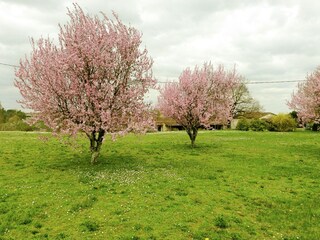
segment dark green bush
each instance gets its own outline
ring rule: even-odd
[[[253,131],[266,131],[268,129],[267,126],[267,122],[263,120],[259,119],[255,119],[251,121],[250,128]]]
[[[0,131],[33,131],[37,129],[35,126],[31,126],[26,123],[25,120],[28,116],[23,112],[19,110],[11,110],[13,109],[6,110],[2,108],[1,109],[1,104],[0,106]]]
[[[33,126],[28,125],[28,124],[21,120],[14,122],[9,122],[0,124],[0,131],[33,131],[37,129]]]
[[[19,110],[10,109],[6,110],[2,107],[1,102],[0,105],[0,131],[51,131],[44,123],[43,121],[39,121],[32,125],[30,125],[26,122],[27,116],[28,118],[27,114]]]
[[[239,120],[236,127],[237,130],[246,131],[248,131],[250,127],[250,122],[245,118],[241,118],[243,119],[239,119]]]
[[[313,123],[312,127],[312,131],[319,131],[320,129],[320,124],[318,123]]]

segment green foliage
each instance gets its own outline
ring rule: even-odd
[[[293,119],[297,121],[298,119],[298,113],[295,111],[290,112],[289,114]]]
[[[255,113],[263,111],[262,107],[257,100],[254,99],[251,95],[244,79],[240,79],[241,82],[232,89],[232,93],[233,105],[231,115],[232,113],[233,118],[237,117],[250,115],[252,114],[254,115]]]
[[[266,131],[267,129],[267,125],[266,121],[259,119],[253,119],[250,124],[250,129],[253,131]]]
[[[318,123],[313,123],[312,130],[313,131],[320,131],[320,124]]]
[[[0,124],[7,122],[6,121],[6,111],[2,108],[0,108]]]
[[[272,117],[271,122],[272,126],[272,130],[280,132],[286,132],[293,131],[296,129],[297,123],[289,114],[279,114],[277,115]]]
[[[28,125],[28,124],[21,120],[14,122],[9,122],[1,124],[0,125],[0,131],[33,131],[37,129],[33,126]]]
[[[13,109],[6,110],[0,107],[0,131],[39,131],[37,130],[44,131],[50,131],[50,130],[43,122],[39,122],[33,125],[32,126],[27,123],[26,122],[27,115],[23,112],[19,110],[11,110]]]
[[[232,240],[259,239],[318,239],[320,234],[320,206],[318,202],[320,195],[319,187],[320,171],[319,151],[320,147],[319,133],[309,131],[281,133],[273,132],[199,131],[199,143],[193,150],[189,146],[189,140],[184,132],[174,132],[136,136],[130,135],[115,142],[108,139],[101,152],[101,162],[93,166],[89,163],[90,153],[68,148],[55,139],[46,142],[38,141],[39,134],[20,132],[0,132],[0,239],[173,239],[210,239]],[[79,137],[77,143],[85,149],[87,142],[86,138]]]
[[[312,122],[308,123],[306,123],[305,126],[305,130],[312,131],[313,129],[313,127],[314,123]]]
[[[1,110],[0,108],[0,131],[33,131],[34,129],[35,128],[30,126],[24,121],[26,118],[26,114],[19,110],[11,110],[13,109],[6,110],[2,108]]]
[[[26,119],[26,114],[23,112],[19,110],[16,110],[10,109],[6,111],[6,120],[9,121],[9,119],[13,117],[18,117],[15,119],[23,120],[21,119]]]
[[[243,118],[239,120],[236,128],[237,130],[246,131],[250,130],[255,131],[266,131],[268,128],[268,124],[266,121],[259,119],[255,119],[249,120],[245,118]]]
[[[237,124],[236,129],[242,131],[248,131],[250,128],[250,121],[249,123],[248,119],[244,118],[240,119],[239,119]]]

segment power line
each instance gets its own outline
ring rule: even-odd
[[[304,80],[279,80],[277,81],[256,81],[246,82],[246,84],[267,84],[282,83],[299,82],[306,81]],[[19,67],[19,66],[11,64],[0,62],[0,65],[12,67]],[[158,81],[157,83],[162,84],[171,83],[173,82],[167,81]]]
[[[282,83],[298,82],[306,81],[304,80],[280,80],[278,81],[257,81],[245,82],[245,84],[267,84]],[[156,83],[163,84],[169,83],[173,83],[175,82],[165,81],[159,81]]]
[[[8,66],[13,67],[19,67],[19,66],[11,64],[4,63],[0,62],[0,65]]]
[[[284,83],[297,82],[301,82],[306,80],[280,80],[278,81],[255,81],[245,83],[247,84],[262,84],[277,83]]]

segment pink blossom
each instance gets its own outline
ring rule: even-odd
[[[298,84],[298,90],[292,94],[292,98],[288,105],[293,110],[297,111],[299,118],[304,122],[316,121],[320,121],[320,66],[314,72],[306,77],[306,81]]]
[[[105,14],[101,20],[98,16],[87,16],[78,5],[74,4],[74,11],[68,10],[69,21],[66,25],[60,26],[59,44],[55,45],[51,39],[40,39],[36,41],[32,40],[32,50],[31,55],[20,61],[20,66],[16,73],[15,85],[18,87],[23,98],[21,102],[23,106],[35,110],[33,121],[43,120],[54,132],[73,135],[80,131],[85,132],[90,141],[90,148],[92,152],[92,162],[96,161],[103,140],[106,134],[111,134],[113,138],[119,134],[123,135],[131,131],[143,132],[150,124],[149,106],[143,102],[143,97],[149,89],[155,87],[156,82],[152,75],[152,60],[148,55],[147,50],[140,48],[142,34],[133,27],[128,27],[122,23],[117,15],[113,13],[114,20],[109,19]]]
[[[194,143],[198,130],[201,126],[208,127],[212,124],[216,123],[221,124],[226,123],[231,117],[230,113],[233,101],[232,98],[232,89],[238,81],[239,77],[235,70],[226,72],[221,64],[216,70],[211,63],[205,63],[201,69],[197,65],[193,71],[188,68],[183,71],[179,78],[179,82],[174,82],[166,84],[162,90],[159,99],[159,110],[166,116],[172,118],[185,128],[190,138],[193,147]]]

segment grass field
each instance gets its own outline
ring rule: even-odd
[[[276,133],[266,132],[209,131],[200,133],[196,141],[197,147],[191,150],[186,132],[150,134],[143,136],[129,136],[119,139],[115,142],[105,141],[99,164],[91,166],[87,139],[78,139],[83,152],[67,147],[56,140],[45,142],[38,140],[39,134],[32,133],[0,132],[0,239],[203,239],[226,239],[230,240],[251,239],[296,239],[315,240],[320,238],[320,135],[311,132]]]

